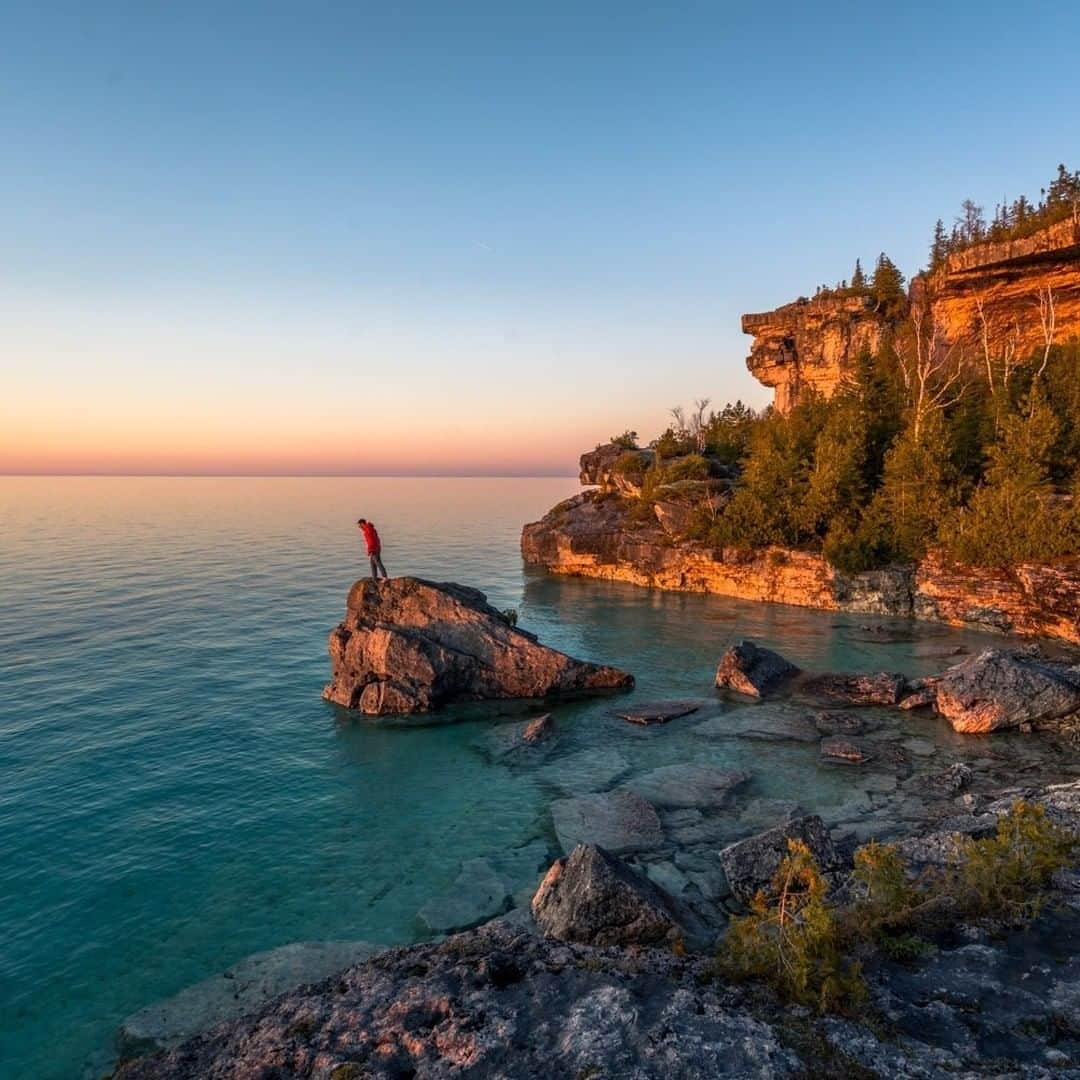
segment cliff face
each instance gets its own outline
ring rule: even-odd
[[[1005,572],[954,567],[940,558],[929,558],[917,567],[900,567],[847,575],[832,568],[821,555],[772,547],[745,557],[673,536],[660,525],[635,521],[631,513],[636,501],[604,490],[585,492],[559,505],[540,521],[524,526],[521,543],[524,560],[555,573],[612,580],[676,591],[699,592],[829,610],[915,617],[983,629],[1052,637],[1080,644],[1080,558],[1052,566],[1022,565]]]
[[[950,256],[942,270],[917,282],[916,288],[926,289],[935,321],[948,341],[960,344],[969,363],[985,363],[984,326],[992,357],[999,360],[1008,352],[1022,358],[1044,348],[1050,328],[1048,294],[1053,306],[1053,341],[1059,344],[1080,335],[1080,223],[1065,221],[1022,240],[981,244]]]
[[[798,400],[800,394],[809,389],[830,397],[859,354],[865,349],[876,351],[887,327],[867,296],[845,297],[828,297],[796,301],[770,312],[742,315],[742,331],[755,337],[746,366],[760,382],[775,389],[775,407],[786,413]]]
[[[940,271],[914,279],[912,297],[929,301],[934,321],[948,342],[958,345],[967,364],[985,366],[987,349],[997,367],[1043,349],[1049,332],[1057,345],[1080,336],[1080,222],[1065,221],[1020,240],[976,245],[950,256]],[[755,338],[746,364],[756,379],[775,390],[774,406],[786,413],[809,388],[830,397],[863,349],[877,350],[888,327],[868,297],[825,297],[788,304],[769,312],[742,316],[742,330]]]

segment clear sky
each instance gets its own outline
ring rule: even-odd
[[[578,452],[629,426],[650,437],[664,425],[667,407],[693,398],[769,400],[746,372],[739,313],[769,308],[845,276],[884,249],[910,274],[922,264],[934,219],[951,217],[966,195],[986,204],[1039,190],[1059,163],[1080,163],[1080,4],[593,3],[345,2],[5,2],[0,5],[0,472],[572,472]]]

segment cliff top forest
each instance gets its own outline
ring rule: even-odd
[[[861,354],[832,398],[806,392],[785,416],[770,407],[759,413],[738,402],[709,413],[703,401],[690,416],[675,408],[671,426],[653,442],[654,460],[629,452],[637,445],[632,432],[616,438],[628,451],[616,466],[625,473],[641,472],[644,501],[676,483],[695,504],[688,535],[713,546],[750,550],[772,545],[820,551],[838,569],[854,572],[918,560],[935,547],[965,565],[999,567],[1080,555],[1080,341],[1047,339],[1045,345],[1022,357],[985,341],[981,356],[967,355],[941,337],[925,304],[908,295],[899,269],[883,254],[869,277],[857,263],[854,278],[836,289],[870,296],[889,327],[877,352]],[[984,240],[1018,238],[1079,213],[1080,175],[1062,167],[1037,204],[1022,198],[998,208],[988,226],[979,207],[967,200],[950,235],[939,221],[929,255],[931,271],[952,253]]]

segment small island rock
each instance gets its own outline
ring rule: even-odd
[[[538,698],[587,691],[632,688],[634,677],[614,668],[581,661],[539,643],[535,636],[510,625],[478,590],[451,583],[437,584],[412,577],[379,581],[360,579],[350,591],[345,619],[329,636],[332,678],[323,695],[328,701],[372,715],[425,712],[456,701],[516,698]]]

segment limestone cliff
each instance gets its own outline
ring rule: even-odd
[[[974,367],[985,366],[987,351],[996,367],[1025,358],[1044,348],[1049,334],[1056,345],[1080,337],[1080,223],[1069,219],[1018,240],[978,244],[949,256],[940,270],[914,278],[911,300],[927,301],[944,339],[958,347],[966,363]],[[863,349],[877,350],[889,326],[868,296],[836,294],[790,303],[770,312],[742,316],[742,330],[754,338],[746,366],[762,384],[775,389],[775,408],[785,413],[810,389],[830,397]]]
[[[1080,335],[1080,223],[1065,221],[1021,240],[980,244],[950,256],[938,272],[915,281],[914,290],[926,290],[935,321],[948,341],[960,344],[969,363],[985,362],[983,328],[992,357],[999,360],[1007,354],[1021,359],[1044,347],[1051,329],[1054,343],[1063,343]],[[1048,296],[1052,303],[1053,327],[1049,321]]]
[[[769,312],[742,315],[742,331],[755,337],[746,365],[756,379],[775,390],[775,407],[785,413],[796,404],[801,393],[811,389],[827,397],[831,396],[862,350],[877,351],[888,324],[877,312],[870,296],[820,296],[812,300],[800,299]]]
[[[609,488],[584,492],[558,505],[540,521],[525,525],[520,543],[525,560],[555,573],[612,580],[675,591],[696,592],[829,610],[904,616],[1080,643],[1080,558],[1053,565],[1020,565],[1004,571],[960,568],[935,555],[919,565],[848,574],[835,570],[820,554],[772,547],[746,556],[679,536],[659,502],[654,507],[656,522],[640,519],[640,501]]]

